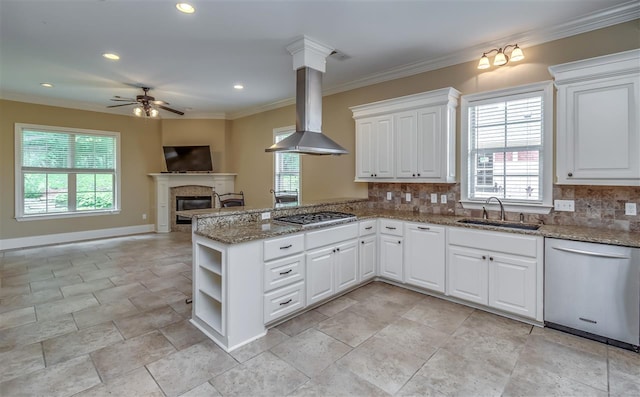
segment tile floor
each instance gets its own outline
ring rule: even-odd
[[[378,282],[371,283],[270,330],[266,336],[227,355],[189,323],[190,307],[184,300],[191,295],[190,235],[182,233],[143,235],[4,252],[0,254],[0,395],[5,396],[348,396],[640,396],[640,355],[550,330],[546,330]]]

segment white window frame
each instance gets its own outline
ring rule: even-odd
[[[69,218],[119,214],[121,207],[121,166],[120,161],[121,153],[119,132],[95,130],[50,126],[20,123],[15,123],[15,154],[14,159],[15,181],[15,219],[19,221],[26,221]],[[77,134],[111,136],[115,137],[116,143],[114,186],[114,208],[106,210],[94,210],[54,213],[38,214],[24,214],[22,166],[22,133],[25,129],[45,132]]]
[[[553,81],[544,81],[510,88],[461,96],[461,203],[464,209],[481,209],[485,206],[489,209],[499,209],[494,200],[488,206],[483,199],[472,200],[468,197],[469,179],[469,108],[481,102],[492,100],[501,101],[510,96],[539,92],[543,99],[542,111],[543,115],[542,149],[541,153],[542,159],[542,172],[540,176],[542,180],[542,203],[533,203],[511,202],[507,199],[503,200],[505,211],[528,213],[548,214],[553,207],[553,119],[554,115],[553,92]]]
[[[272,142],[276,144],[276,137],[282,135],[289,135],[295,132],[295,125],[291,125],[289,126],[281,127],[273,129],[273,138]],[[302,159],[300,159],[299,168],[299,178],[298,199],[298,203],[300,203],[302,199]],[[278,159],[278,152],[274,152],[273,173],[273,181],[272,185],[274,190],[276,190],[276,171]]]

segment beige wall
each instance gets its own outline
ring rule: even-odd
[[[165,119],[161,121],[162,137],[162,145],[169,146],[198,145],[209,145],[212,153],[213,168],[215,172],[230,172],[227,157],[229,141],[228,137],[229,133],[226,129],[228,125],[228,121],[220,119]],[[163,170],[166,170],[161,148],[157,151],[161,159],[163,166]]]
[[[451,86],[461,91],[462,95],[549,80],[548,66],[623,51],[640,47],[640,19],[630,22],[525,49],[525,61],[483,71],[476,69],[478,61],[474,61],[328,96],[323,99],[323,130],[326,134],[349,150],[351,154],[338,157],[328,156],[303,156],[302,169],[302,195],[305,200],[350,196],[367,197],[367,183],[353,183],[355,172],[355,124],[349,107],[372,102]],[[233,168],[238,174],[237,187],[245,191],[247,199],[262,203],[269,203],[268,191],[273,184],[273,155],[263,152],[271,143],[273,128],[295,124],[295,112],[293,106],[278,109],[234,120],[232,127],[232,148]],[[330,64],[326,73],[332,73]],[[460,134],[458,113],[458,139]]]
[[[0,100],[0,239],[4,239],[31,236],[130,226],[154,223],[154,212],[153,208],[155,199],[152,179],[146,174],[161,170],[161,159],[158,155],[161,145],[160,124],[158,120],[145,119],[94,112]],[[121,141],[121,214],[47,220],[17,222],[14,217],[14,134],[15,128],[14,123],[22,123],[120,132]],[[142,219],[143,212],[149,216],[147,220]]]
[[[153,183],[147,174],[165,169],[161,145],[207,144],[212,146],[215,171],[238,173],[237,190],[244,190],[248,205],[271,205],[269,190],[273,184],[273,154],[264,153],[264,149],[272,144],[272,129],[295,124],[294,106],[289,106],[234,120],[200,120],[178,119],[154,120],[0,100],[0,239],[138,225],[154,222],[155,201]],[[526,58],[523,62],[484,71],[477,70],[475,61],[329,96],[324,98],[323,129],[325,133],[348,149],[352,153],[344,156],[302,156],[302,196],[306,200],[340,197],[367,197],[367,183],[353,183],[355,172],[355,133],[350,106],[451,86],[467,94],[551,79],[546,67],[556,64],[613,53],[640,47],[640,19],[604,29],[524,49]],[[14,122],[115,131],[121,132],[122,164],[122,212],[118,215],[39,221],[17,222],[14,218]],[[148,214],[148,220],[142,221],[142,213]],[[330,64],[327,73],[332,73]]]

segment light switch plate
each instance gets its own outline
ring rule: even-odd
[[[265,213],[261,213],[261,218],[262,220],[266,220],[271,218],[271,213],[269,212],[263,212]]]
[[[557,211],[574,212],[575,210],[575,201],[573,200],[554,200],[554,210]]]
[[[625,203],[625,215],[633,216],[637,215],[637,210],[636,203]]]
[[[392,200],[392,192],[387,192],[386,196],[387,200]]]
[[[442,194],[441,197],[441,202],[442,204],[446,204],[447,202],[447,196],[446,194]]]
[[[432,193],[431,196],[431,203],[435,203],[434,204],[438,202],[438,197],[437,193]]]
[[[405,196],[405,200],[408,202],[410,202],[412,197],[411,198],[411,193],[406,193]]]

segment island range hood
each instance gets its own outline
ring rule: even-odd
[[[306,36],[287,47],[294,59],[294,68],[296,72],[296,131],[286,138],[266,149],[265,152],[281,152],[320,155],[335,155],[348,154],[347,150],[322,133],[322,75],[325,69],[326,57],[331,53],[333,49],[312,40]]]

